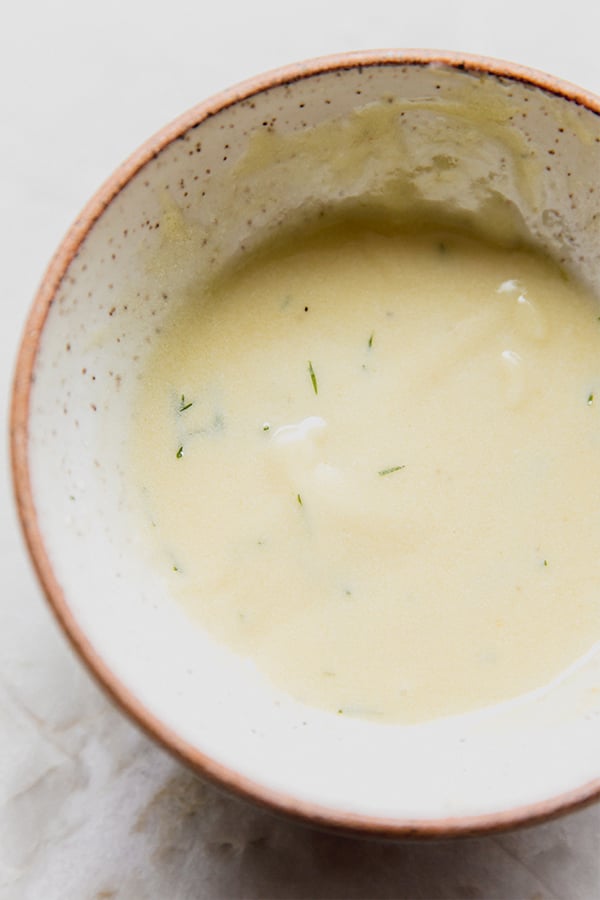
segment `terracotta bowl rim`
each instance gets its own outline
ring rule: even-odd
[[[600,116],[600,97],[572,84],[526,66],[462,52],[419,49],[382,49],[334,54],[285,66],[249,79],[191,108],[161,129],[120,165],[89,201],[71,227],[48,266],[35,297],[24,328],[15,368],[10,415],[10,450],[13,485],[18,515],[29,554],[43,591],[66,636],[100,686],[134,722],[184,764],[222,788],[270,810],[314,826],[351,834],[371,837],[436,839],[489,833],[525,825],[531,825],[591,803],[600,797],[600,778],[545,800],[489,814],[428,819],[385,817],[358,814],[322,806],[264,786],[215,761],[178,736],[143,705],[137,697],[114,675],[79,625],[54,574],[37,518],[28,463],[28,429],[31,385],[41,335],[50,308],[60,284],[79,247],[107,206],[139,171],[175,139],[223,109],[266,90],[331,71],[382,66],[440,66],[487,74],[530,85],[582,106]]]

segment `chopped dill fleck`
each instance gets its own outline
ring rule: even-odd
[[[177,566],[173,564],[172,569],[174,572],[178,572],[179,570]]]
[[[337,710],[337,714],[339,715],[343,715],[343,708],[342,710],[341,708]]]
[[[263,423],[262,428],[263,432],[268,432],[270,429],[270,425],[268,422],[264,422],[266,423]]]
[[[371,349],[373,345],[374,333],[371,333],[371,334],[368,340],[368,348]]]
[[[182,393],[181,397],[181,401],[180,405],[179,412],[183,412],[190,408],[193,404],[192,402],[188,402],[187,405],[185,401],[185,397]]]
[[[401,465],[399,466],[393,466],[385,469],[379,470],[378,474],[381,476],[385,476],[405,468],[405,465]]]
[[[303,506],[303,502],[300,494],[298,492],[297,497],[297,501],[300,506]]]
[[[183,445],[181,445],[177,451],[176,456],[177,460],[178,459],[182,458],[183,454]]]
[[[589,406],[593,405],[594,401],[594,394],[592,393],[590,393],[587,400],[587,405]]]
[[[313,366],[311,360],[308,363],[308,369],[310,376],[313,388],[315,395],[318,395],[318,385],[316,375],[314,371]]]
[[[544,567],[548,567],[548,560],[546,559],[544,559],[543,563]]]

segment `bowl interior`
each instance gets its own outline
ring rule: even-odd
[[[593,656],[551,688],[490,710],[407,727],[344,719],[302,706],[276,690],[246,660],[240,659],[190,623],[159,578],[136,527],[136,505],[129,479],[129,436],[145,360],[174,309],[226,262],[246,253],[278,229],[336,207],[357,216],[381,214],[403,223],[430,216],[454,220],[499,240],[528,236],[597,289],[600,285],[600,202],[597,179],[600,161],[600,117],[584,105],[516,78],[432,62],[397,59],[330,69],[326,65],[275,77],[196,109],[131,164],[122,189],[116,177],[83,216],[84,239],[67,241],[39,296],[35,314],[43,330],[33,354],[25,448],[35,516],[25,526],[41,577],[64,624],[94,669],[132,713],[188,761],[235,788],[274,805],[332,822],[384,820],[399,826],[499,815],[583,789],[600,775],[600,660]]]

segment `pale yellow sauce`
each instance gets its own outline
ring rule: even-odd
[[[258,256],[179,308],[149,359],[134,413],[132,467],[142,492],[158,568],[167,573],[173,594],[214,637],[250,659],[278,686],[300,700],[335,712],[410,723],[490,705],[546,685],[600,640],[600,313],[592,298],[545,259],[528,252],[496,248],[464,236],[425,229],[416,234],[340,225]]]

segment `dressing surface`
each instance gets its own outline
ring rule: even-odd
[[[457,233],[427,229],[413,233],[339,222],[333,227],[274,246],[181,305],[149,361],[137,403],[130,464],[142,491],[144,520],[173,595],[219,640],[250,657],[269,678],[301,701],[341,714],[410,723],[479,708],[541,689],[589,652],[600,636],[600,536],[599,501],[600,323],[594,300],[547,259],[527,251],[494,247]]]

